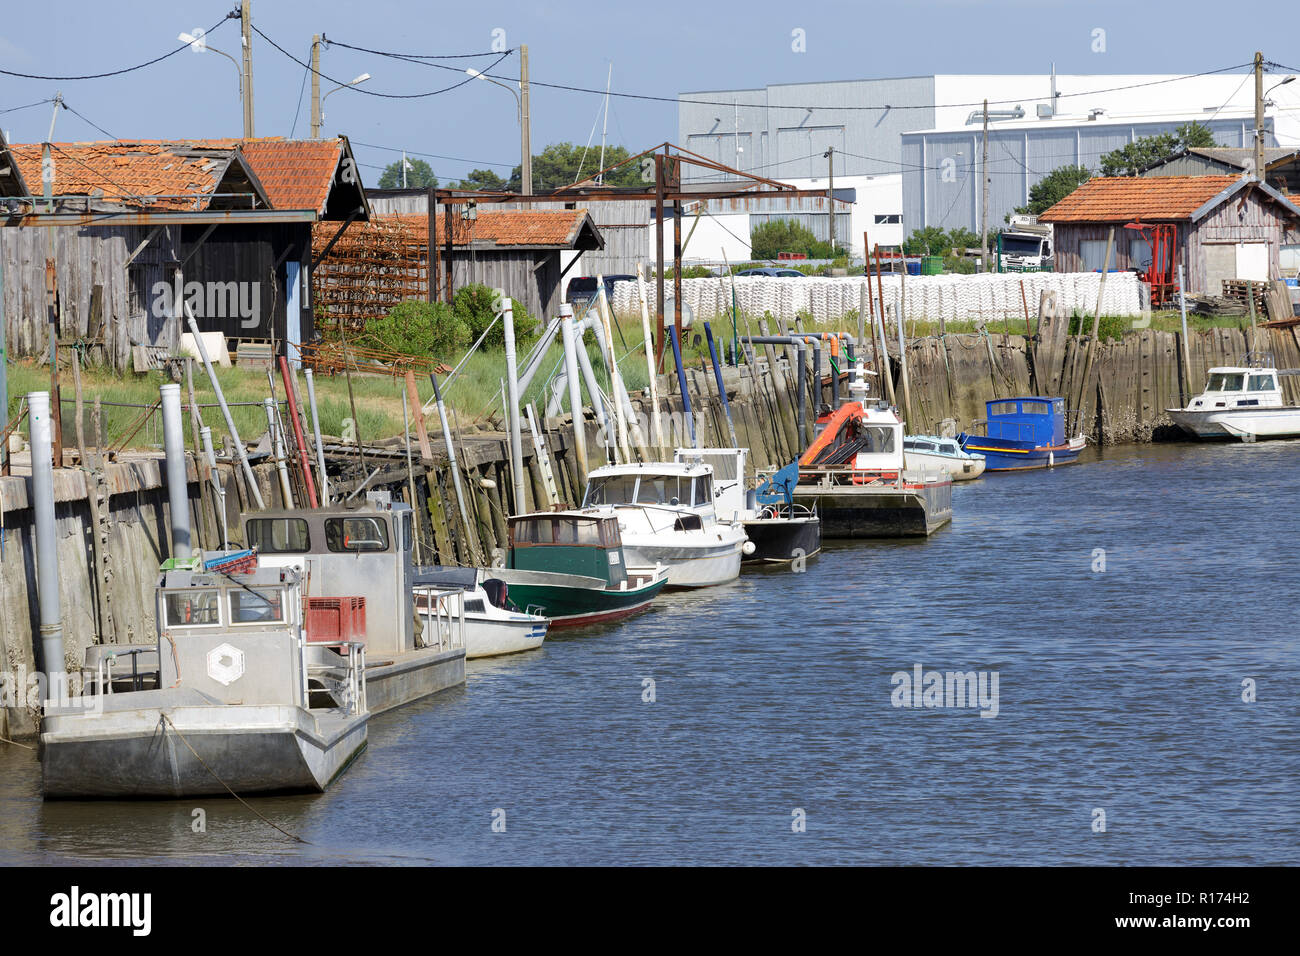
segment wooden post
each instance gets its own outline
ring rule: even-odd
[[[87,468],[87,458],[84,428],[84,407],[82,385],[80,371],[79,353],[73,348],[72,355],[72,366],[74,381],[75,405],[75,431],[80,467]]]
[[[423,406],[419,398],[414,372],[409,370],[405,372],[406,395],[414,421],[422,461],[432,461],[433,457],[431,446],[424,418]]]
[[[655,210],[656,232],[656,315],[657,319],[655,349],[655,369],[658,374],[662,372],[665,345],[664,322],[664,257],[663,253],[664,237],[663,218],[665,189],[663,155],[657,151],[654,156],[655,166]]]
[[[444,203],[444,230],[445,234],[444,241],[445,245],[444,268],[446,279],[444,300],[449,306],[453,301],[453,274],[454,270],[453,249],[453,205]]]
[[[58,367],[58,354],[59,308],[55,259],[49,256],[46,260],[46,282],[50,372],[51,384],[50,389],[52,436],[52,461],[55,468],[62,467],[62,450],[63,444]]]

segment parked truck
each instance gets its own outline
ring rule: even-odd
[[[1010,228],[1000,234],[997,248],[998,272],[1036,271],[1051,271],[1053,263],[1053,230],[1051,224],[1038,223],[1037,216],[1014,214],[1010,218]]]

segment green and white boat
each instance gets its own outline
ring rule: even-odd
[[[489,569],[492,577],[506,582],[510,602],[518,608],[550,618],[552,628],[578,626],[622,619],[647,608],[669,579],[667,567],[627,567],[617,515],[611,507],[528,513],[509,519],[509,549],[505,567]]]

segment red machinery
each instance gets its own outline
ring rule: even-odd
[[[1172,224],[1143,224],[1139,221],[1127,224],[1124,228],[1138,232],[1150,248],[1151,259],[1145,270],[1138,270],[1140,279],[1150,286],[1152,308],[1160,308],[1173,302],[1178,289],[1175,273],[1176,241],[1176,227]]]

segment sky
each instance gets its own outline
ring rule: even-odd
[[[322,52],[321,73],[344,82],[366,71],[373,77],[358,89],[342,89],[325,102],[324,134],[347,133],[369,184],[404,150],[425,157],[444,184],[479,166],[507,176],[520,157],[519,124],[511,91],[464,75],[466,66],[517,79],[521,43],[530,49],[533,153],[558,140],[600,146],[603,93],[565,91],[535,85],[544,82],[603,91],[612,64],[612,91],[666,97],[669,103],[613,96],[608,112],[608,141],[638,151],[677,137],[675,97],[683,92],[796,82],[941,73],[1046,73],[1054,62],[1059,73],[1191,73],[1248,63],[1258,48],[1267,58],[1300,70],[1300,55],[1281,28],[1295,15],[1292,3],[1262,0],[1238,16],[1207,0],[898,0],[890,2],[731,2],[592,5],[549,2],[435,3],[410,0],[253,0],[253,23],[274,42],[305,63],[314,32],[336,42]],[[61,91],[71,110],[60,110],[54,139],[239,137],[242,131],[238,68],[223,56],[186,49],[154,65],[109,78],[77,81],[26,79],[0,74],[0,126],[13,143],[45,140],[52,107],[37,104]],[[45,76],[71,76],[121,70],[176,49],[178,33],[213,28],[208,45],[239,59],[239,20],[222,20],[236,0],[45,0],[10,6],[0,25],[0,70]],[[253,52],[256,135],[307,136],[310,111],[305,69],[255,34]],[[344,48],[340,43],[399,54],[447,57],[436,67]],[[392,97],[455,87],[435,95],[401,99]]]

